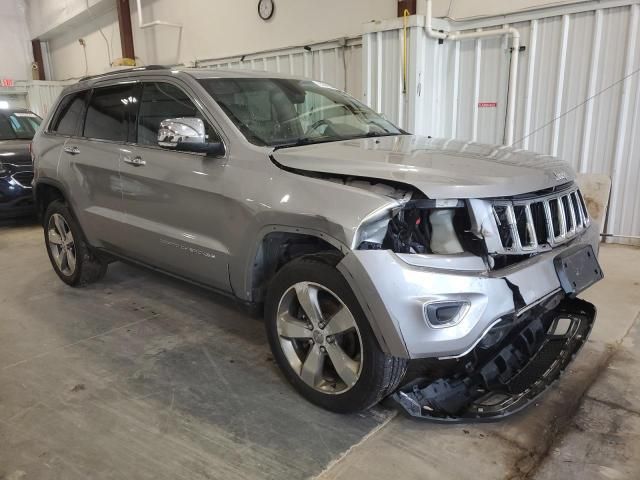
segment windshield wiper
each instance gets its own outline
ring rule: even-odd
[[[345,139],[341,138],[331,138],[333,137],[319,139],[315,139],[308,137],[301,137],[291,142],[278,144],[274,145],[274,151],[282,148],[286,148],[322,143],[335,142],[340,141]]]
[[[294,141],[286,143],[277,144],[273,146],[275,150],[300,146],[323,143],[336,142],[344,141],[362,138],[371,138],[378,137],[395,136],[405,134],[405,132],[394,133],[394,132],[385,133],[381,132],[367,132],[367,133],[360,135],[340,137],[333,137],[321,139],[314,139],[307,137],[303,137],[299,138]]]
[[[384,130],[385,133],[392,133],[389,129],[385,127],[382,123],[372,119],[367,119],[366,122],[367,124],[375,126],[383,130]]]
[[[350,138],[372,138],[379,137],[396,136],[401,135],[401,133],[387,132],[389,133],[377,132],[368,132],[364,134],[356,136]]]
[[[368,132],[362,136],[368,138],[375,137],[381,137],[385,136],[394,135],[390,132]]]

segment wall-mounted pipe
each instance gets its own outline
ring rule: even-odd
[[[141,0],[137,0],[138,27],[141,29],[162,25],[166,26],[175,27],[182,29],[183,25],[179,24],[163,21],[158,20],[146,23],[143,22]]]
[[[514,141],[516,91],[518,71],[518,64],[520,45],[520,33],[516,28],[509,26],[504,26],[500,28],[488,30],[468,32],[444,32],[434,29],[432,23],[433,18],[432,13],[432,0],[427,0],[426,10],[425,29],[428,36],[435,39],[444,40],[456,40],[475,39],[505,35],[511,35],[511,57],[509,77],[509,85],[507,105],[507,121],[505,139],[505,145],[511,145]]]

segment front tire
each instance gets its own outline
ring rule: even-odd
[[[326,409],[340,413],[348,413],[362,411],[376,404],[385,396],[393,392],[406,372],[406,360],[394,357],[382,352],[358,301],[340,272],[328,260],[330,256],[310,255],[294,260],[286,265],[276,274],[269,287],[265,308],[267,334],[274,358],[290,383],[309,401]]]
[[[62,281],[72,286],[82,286],[100,280],[107,272],[107,263],[100,259],[91,251],[77,222],[64,202],[56,200],[49,205],[44,216],[44,234],[46,247],[49,258],[56,273]]]

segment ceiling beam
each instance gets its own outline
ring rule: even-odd
[[[134,48],[129,0],[116,0],[118,20],[121,44],[122,54],[123,58],[135,61],[135,55]]]
[[[41,41],[38,39],[33,39],[32,42],[32,46],[34,62],[37,66],[37,80],[45,80],[45,74],[43,58],[41,45]]]

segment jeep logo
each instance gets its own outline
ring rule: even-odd
[[[567,173],[563,170],[553,170],[552,173],[554,177],[557,181],[563,180],[567,180],[569,178],[568,177]]]

